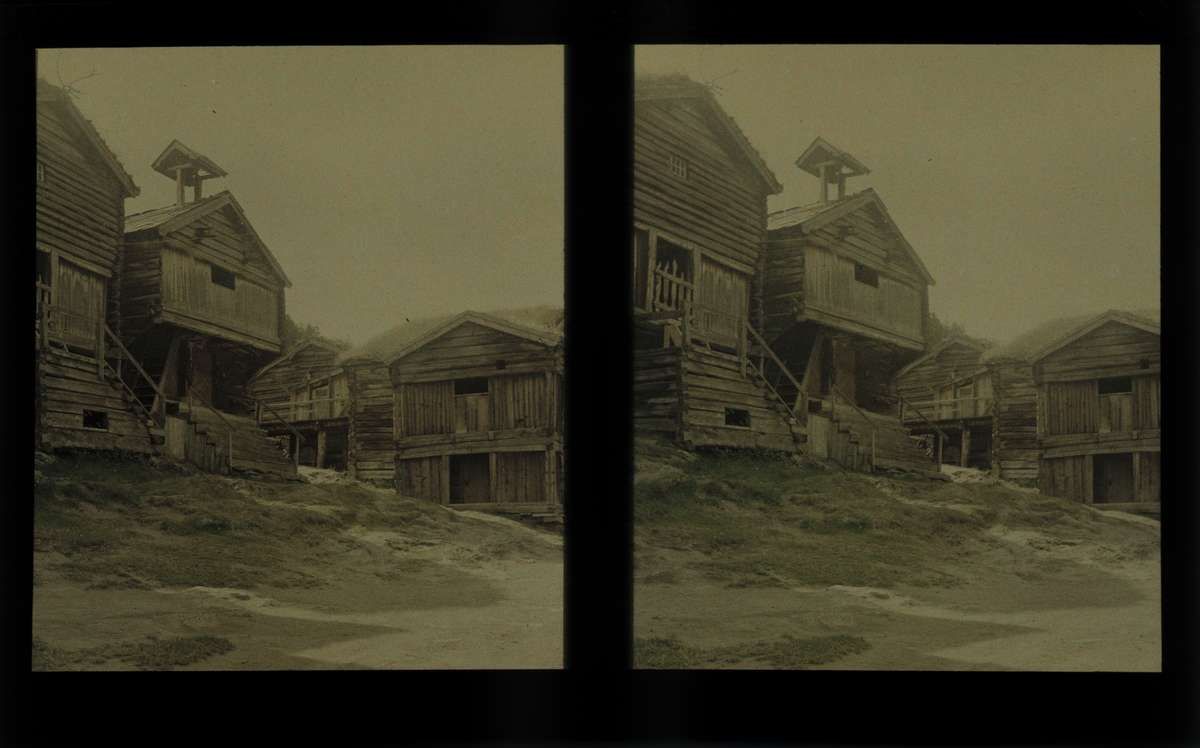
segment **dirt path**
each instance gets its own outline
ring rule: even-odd
[[[35,553],[33,632],[52,647],[75,650],[160,638],[206,635],[224,637],[236,645],[232,651],[178,669],[197,670],[479,668],[560,668],[562,664],[562,538],[497,517],[465,512],[453,537],[436,539],[409,537],[395,532],[354,527],[340,533],[339,548],[323,555],[324,561],[304,569],[322,582],[313,588],[261,586],[252,590],[195,587],[182,589],[93,589],[65,579],[55,569],[64,559],[54,553]],[[133,669],[114,659],[82,669]]]
[[[837,586],[826,588],[731,588],[688,569],[687,553],[655,548],[655,570],[672,569],[674,583],[639,583],[635,585],[635,637],[674,636],[688,645],[710,647],[780,638],[784,634],[803,636],[846,634],[867,638],[872,649],[815,669],[1130,671],[1161,671],[1161,601],[1157,523],[1138,517],[1127,517],[1141,529],[1123,541],[1054,540],[1035,531],[993,528],[986,541],[966,551],[952,571],[963,583],[952,587],[899,586],[889,589]]]

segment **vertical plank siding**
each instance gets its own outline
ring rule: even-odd
[[[486,496],[488,503],[562,503],[557,470],[564,419],[560,344],[549,345],[513,335],[495,328],[466,321],[396,359],[390,366],[389,380],[395,399],[395,480],[399,490],[434,501],[450,500],[450,456],[463,454],[489,455],[489,487]],[[487,392],[455,394],[455,380],[487,378]],[[361,391],[361,366],[351,386]],[[469,501],[483,500],[483,494],[474,495]],[[556,457],[550,464],[545,457],[548,453]]]
[[[1160,378],[1157,374],[1149,376],[1132,377],[1133,399],[1133,429],[1137,430],[1150,429],[1161,429],[1160,413],[1161,409],[1161,397]]]
[[[262,338],[278,341],[278,309],[276,295],[278,291],[251,281],[240,275],[236,278],[235,289],[229,289],[212,282],[212,264],[194,255],[164,246],[162,250],[162,308],[179,312]]]
[[[918,289],[880,272],[877,288],[855,280],[855,260],[810,244],[805,250],[805,268],[804,305],[818,310],[827,311],[860,323],[909,338],[922,339],[921,297]]]

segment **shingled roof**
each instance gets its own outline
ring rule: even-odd
[[[338,362],[357,361],[372,361],[388,363],[465,322],[476,322],[552,345],[562,341],[565,311],[560,307],[538,306],[532,307],[493,310],[487,312],[465,311],[457,314],[436,316],[403,322],[339,356]]]
[[[701,102],[710,113],[729,142],[735,146],[752,166],[768,189],[769,194],[779,194],[783,189],[774,174],[733,118],[728,115],[707,86],[701,84],[680,73],[662,74],[638,73],[635,77],[635,101],[646,101],[676,99],[692,99]]]

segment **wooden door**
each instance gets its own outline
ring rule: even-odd
[[[1093,503],[1128,503],[1134,501],[1133,460],[1132,452],[1106,455],[1094,455],[1093,460]]]
[[[490,501],[490,460],[488,454],[476,454],[474,455],[451,455],[450,460],[450,503],[457,504],[486,503]]]
[[[98,324],[104,317],[106,298],[106,282],[104,277],[81,268],[61,258],[58,263],[51,295],[52,304],[55,310],[52,319],[57,330],[67,344],[91,350],[95,349],[98,332]]]
[[[704,256],[701,260],[695,298],[696,316],[695,320],[696,328],[694,335],[711,342],[736,348],[741,332],[741,326],[748,317],[749,279],[740,273],[719,264]]]

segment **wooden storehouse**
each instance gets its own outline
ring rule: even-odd
[[[252,377],[248,385],[249,394],[255,398],[257,420],[270,436],[287,439],[294,459],[299,465],[346,470],[349,420],[347,407],[349,402],[348,375],[337,361],[338,357],[348,349],[349,345],[315,336],[296,345],[279,358],[266,365]]]
[[[162,433],[136,401],[120,375],[134,364],[120,346],[121,274],[126,198],[137,196],[139,190],[92,124],[84,117],[67,92],[40,79],[37,83],[37,148],[36,217],[37,294],[35,408],[35,444],[38,449],[73,448],[154,452],[154,438]]]
[[[358,478],[393,483],[399,492],[446,504],[525,514],[557,515],[562,503],[564,406],[561,309],[537,308],[486,313],[466,312],[454,316],[404,323],[340,359],[349,377],[349,467]]]
[[[1037,436],[1040,452],[1038,487],[1045,493],[1089,504],[1127,505],[1156,512],[1161,500],[1161,382],[1160,327],[1156,314],[1110,311],[1083,322],[1030,354],[1029,358],[1037,386]]]
[[[937,462],[988,470],[1003,479],[1031,487],[1036,485],[1038,470],[1036,387],[1028,358],[1029,342],[1043,335],[1044,325],[999,347],[960,337],[946,339],[900,371],[891,384],[898,401],[902,422],[912,433],[926,438]]]
[[[203,182],[226,175],[214,162],[174,140],[154,162],[153,169],[176,182],[176,204],[129,216],[125,223],[125,249],[121,268],[122,340],[141,364],[146,375],[134,389],[143,406],[164,419],[167,452],[215,470],[238,468],[280,471],[294,470],[291,462],[255,423],[255,404],[247,398],[246,386],[251,376],[280,353],[279,331],[284,312],[284,290],[291,285],[276,259],[252,227],[239,203],[227,190],[204,198]]]
[[[924,352],[928,307],[928,288],[934,280],[889,213],[881,198],[870,188],[854,194],[846,193],[847,179],[871,173],[859,160],[818,137],[795,162],[799,169],[816,177],[819,189],[817,202],[768,215],[763,278],[763,335],[780,360],[768,361],[766,373],[773,387],[807,413],[811,451],[842,460],[839,440],[853,442],[860,461],[870,451],[870,466],[928,469],[930,464],[897,420],[887,382],[895,372]]]
[[[635,339],[634,426],[638,432],[664,434],[686,447],[721,446],[797,450],[805,435],[790,403],[782,401],[762,377],[763,358],[769,356],[757,328],[761,324],[762,248],[767,223],[767,197],[782,190],[771,170],[707,88],[681,75],[639,77],[635,80],[632,281]]]

